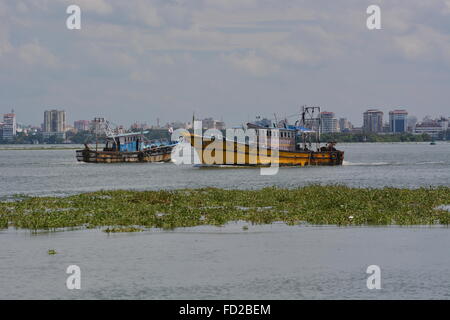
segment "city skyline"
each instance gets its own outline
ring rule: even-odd
[[[253,0],[239,1],[210,1],[204,0],[169,2],[165,1],[77,1],[82,11],[82,30],[68,30],[65,25],[69,1],[61,0],[50,5],[44,0],[20,1],[0,4],[0,78],[2,97],[0,107],[6,111],[13,107],[23,123],[32,123],[48,108],[64,108],[74,121],[98,115],[128,124],[143,118],[147,120],[191,119],[193,113],[203,116],[213,116],[231,124],[241,123],[260,115],[278,114],[282,117],[296,113],[303,104],[318,106],[346,117],[357,126],[361,125],[360,113],[372,107],[387,111],[401,107],[420,118],[428,114],[448,116],[450,93],[446,88],[450,82],[450,36],[448,26],[450,7],[445,0],[428,3],[417,0],[393,2],[348,0],[344,3],[288,0],[274,3]],[[381,5],[382,30],[366,29],[366,7],[371,4]]]
[[[391,108],[371,107],[363,110],[359,113],[359,118],[353,115],[350,117],[345,114],[341,114],[336,112],[331,109],[322,110],[322,112],[329,113],[333,113],[338,121],[341,119],[347,119],[355,127],[364,127],[364,113],[370,110],[382,111],[384,114],[382,125],[389,124],[391,120],[388,120],[389,113],[397,111],[407,111],[409,117],[413,117],[419,119],[426,119],[427,117],[436,118],[442,117],[446,118],[450,118],[450,113],[444,114],[431,114],[427,113],[422,117],[409,113],[405,107],[400,106]],[[129,122],[122,123],[118,123],[116,119],[105,119],[111,122],[128,127],[130,127],[137,123],[144,123],[150,126],[163,126],[170,123],[177,122],[186,122],[191,121],[193,114],[188,119],[173,118],[161,119],[159,116],[152,119],[142,117],[138,120],[136,119]],[[267,115],[257,114],[252,118],[248,118],[244,119],[240,122],[234,123],[230,123],[229,126],[238,126],[244,123],[253,121],[258,117],[272,120],[288,118],[293,119],[296,114],[284,115],[273,113]],[[45,112],[51,110],[60,110],[65,111],[65,108],[54,109],[56,108],[49,108],[45,109],[42,109],[41,119],[30,122],[26,122],[18,120],[17,123],[26,126],[43,127],[45,120]],[[91,121],[94,117],[103,115],[91,114],[83,118],[75,118],[69,114],[66,121],[67,124],[74,123],[80,121]],[[196,119],[205,119],[209,118],[222,121],[223,117],[218,117],[206,114],[198,117],[196,115]],[[12,108],[18,119],[20,119],[19,114],[14,108]],[[3,112],[0,108],[0,114],[7,114],[12,112]],[[358,119],[355,121],[349,120],[351,119]]]

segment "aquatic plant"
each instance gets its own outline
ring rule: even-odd
[[[50,249],[47,251],[48,255],[53,255],[57,254],[57,253],[55,249]]]
[[[450,221],[450,212],[439,206],[450,204],[450,187],[438,187],[414,189],[385,188],[379,189],[353,188],[338,185],[334,186],[313,185],[294,189],[266,188],[258,190],[227,190],[211,188],[151,191],[139,191],[123,190],[91,192],[65,197],[30,197],[9,201],[0,202],[0,228],[13,228],[50,231],[62,228],[94,228],[107,227],[106,232],[132,232],[139,231],[143,228],[156,228],[169,229],[202,225],[211,225],[220,226],[232,221],[242,221],[253,224],[266,224],[279,221],[292,225],[302,223],[325,225],[448,225]]]
[[[141,228],[134,227],[130,226],[132,227],[113,227],[104,229],[103,231],[107,233],[125,233],[134,232],[138,232],[145,231]]]

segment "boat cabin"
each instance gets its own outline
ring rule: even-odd
[[[260,144],[270,146],[272,137],[278,137],[279,144],[278,149],[282,151],[309,151],[306,146],[305,139],[307,135],[314,134],[317,132],[311,129],[299,126],[285,125],[285,127],[277,127],[263,126],[259,124],[255,123],[248,123],[247,128],[255,130],[257,138]]]
[[[135,133],[129,133],[121,134],[113,136],[107,138],[106,145],[103,151],[110,151],[131,152],[135,152],[144,150],[147,147],[145,143],[144,134],[148,133],[148,131],[143,132]]]
[[[252,123],[248,123],[247,126],[250,129],[254,129],[256,133],[257,138],[260,144],[270,146],[272,137],[278,137],[279,144],[278,149],[284,151],[295,151],[298,137],[297,136],[297,130],[290,128],[285,128],[267,127]]]

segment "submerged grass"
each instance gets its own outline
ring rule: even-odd
[[[34,230],[55,230],[61,228],[74,228],[79,227],[92,228],[107,227],[106,232],[133,232],[152,227],[167,229],[205,225],[215,225],[219,226],[231,221],[243,221],[254,224],[265,224],[280,221],[290,224],[307,223],[317,225],[436,225],[448,225],[450,221],[450,211],[438,207],[450,204],[450,187],[440,187],[413,189],[384,188],[377,189],[352,188],[344,186],[325,186],[313,185],[295,189],[266,188],[258,190],[227,190],[211,188],[167,191],[130,191],[122,190],[85,193],[67,197],[31,197],[12,202],[0,202],[0,229],[10,227]]]

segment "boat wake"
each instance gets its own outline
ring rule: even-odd
[[[364,163],[352,162],[346,161],[344,160],[342,165],[347,166],[380,166],[393,165],[393,163],[383,162],[378,162]]]
[[[368,163],[353,162],[345,161],[344,159],[343,164],[345,166],[387,166],[391,165],[394,166],[409,165],[439,165],[446,164],[446,162],[442,161],[428,161],[411,163],[405,162],[366,162]]]
[[[425,161],[423,162],[419,162],[415,164],[420,165],[436,164],[446,164],[446,162],[442,161]]]

